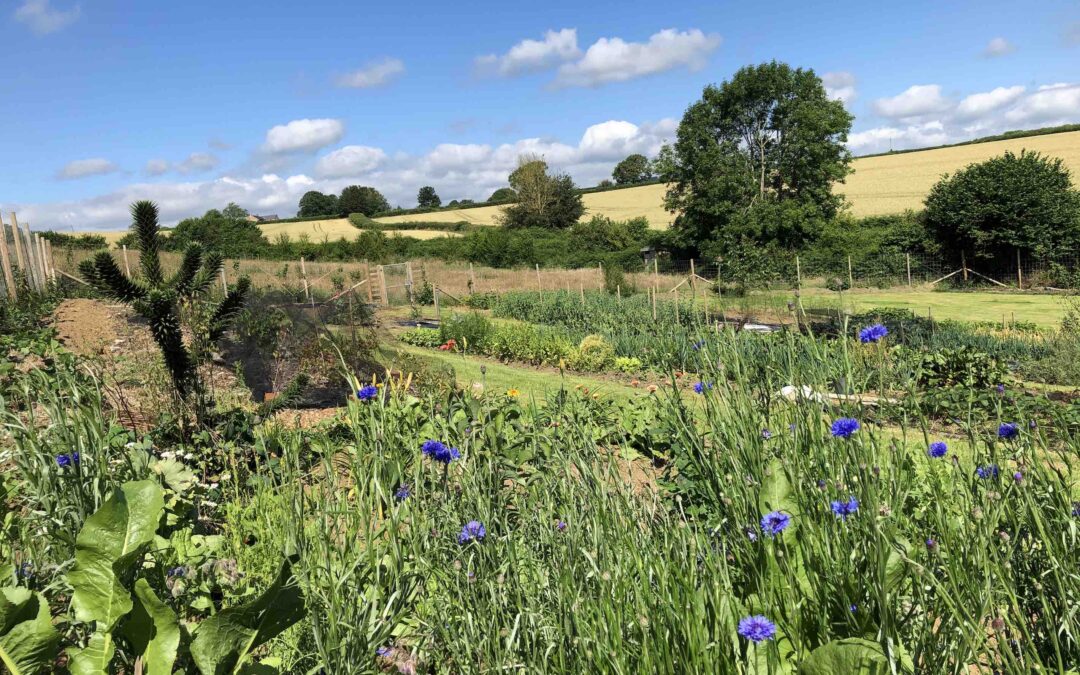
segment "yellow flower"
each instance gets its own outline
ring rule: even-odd
[[[511,398],[515,398],[519,396],[520,395],[520,391],[514,388],[512,388],[507,390],[506,395]]]

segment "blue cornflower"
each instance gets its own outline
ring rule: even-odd
[[[999,395],[1004,395],[1005,393],[1005,385],[1000,383],[996,386],[996,390]]]
[[[766,428],[761,430],[761,435],[764,440],[768,440],[771,439],[772,435],[771,431]]]
[[[756,542],[758,538],[756,531],[753,527],[748,527],[744,529],[748,539],[752,542]]]
[[[423,454],[427,455],[436,461],[448,464],[453,461],[460,458],[460,453],[458,449],[450,447],[439,441],[431,440],[427,440],[422,446],[421,450]]]
[[[393,650],[393,646],[382,646],[376,649],[376,655],[380,657],[387,658],[392,654]]]
[[[709,383],[698,381],[700,382],[695,383],[693,387],[694,391],[699,394],[703,394],[707,390],[711,390],[713,386],[711,383]]]
[[[166,573],[166,577],[181,577],[185,576],[185,568],[182,566],[178,566],[170,569]]]
[[[64,468],[70,466],[72,462],[71,457],[66,454],[56,455],[55,461],[60,468]]]
[[[888,335],[889,331],[884,325],[879,323],[863,328],[859,333],[859,338],[861,343],[871,343],[879,341]]]
[[[856,604],[851,604],[849,607],[849,611],[852,613],[856,613],[858,608]]]
[[[986,479],[997,478],[999,474],[999,467],[995,464],[991,464],[984,466],[980,466],[976,468],[976,473],[980,479]]]
[[[23,562],[16,570],[16,574],[17,578],[26,579],[30,579],[34,577],[33,564],[29,562]]]
[[[1015,438],[1019,435],[1019,429],[1018,424],[1007,422],[999,426],[998,433],[999,439],[1008,440]]]
[[[696,342],[692,345],[692,349],[696,351],[699,350],[705,345],[706,341],[703,339]]]
[[[761,527],[765,534],[771,537],[775,536],[781,532],[789,526],[791,522],[791,515],[778,511],[774,511],[763,516],[760,521]]]
[[[482,523],[474,520],[469,522],[463,527],[461,532],[458,537],[459,544],[463,544],[473,540],[480,541],[486,536],[486,529]]]
[[[378,395],[378,388],[374,385],[366,385],[359,389],[356,394],[358,400],[365,402],[374,400]]]
[[[1018,471],[1013,474],[1013,478],[1016,483],[1020,483],[1023,481],[1024,477],[1022,473],[1023,472]]]
[[[933,553],[938,550],[938,542],[932,538],[928,538],[925,543],[927,548],[929,552]]]
[[[749,640],[755,643],[759,643],[773,638],[776,632],[776,625],[762,615],[755,615],[741,619],[738,625],[738,634],[744,638]]]
[[[394,496],[398,501],[404,501],[410,497],[411,493],[410,486],[407,484],[403,484],[395,491]]]
[[[566,522],[562,521],[558,521],[555,526],[555,529],[560,532],[564,531],[567,527],[567,526]]]
[[[930,444],[928,452],[929,456],[935,458],[939,458],[944,457],[947,451],[947,444],[941,441],[937,441]]]
[[[848,501],[831,501],[831,509],[834,514],[842,520],[846,520],[847,516],[854,514],[858,509],[859,504],[857,500],[854,496],[850,496]]]
[[[79,465],[80,461],[80,454],[77,452],[73,452],[71,455],[71,460],[74,465]]]
[[[1080,518],[1080,502],[1073,502],[1072,516]]]
[[[860,424],[855,418],[841,418],[834,421],[831,426],[831,432],[832,436],[842,438],[849,438],[860,429]]]

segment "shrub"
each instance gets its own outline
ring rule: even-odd
[[[610,369],[615,363],[615,351],[611,344],[599,335],[587,335],[579,344],[576,350],[572,353],[568,364],[571,369],[586,372],[598,372]]]
[[[635,357],[615,357],[614,364],[615,369],[622,373],[633,374],[642,371],[642,361]]]
[[[491,309],[494,305],[498,298],[498,293],[491,291],[488,292],[474,293],[467,295],[464,299],[465,305],[472,309]]]
[[[474,312],[466,314],[453,314],[447,319],[442,320],[439,331],[443,344],[453,339],[462,351],[483,352],[487,338],[492,329],[492,324],[487,318]]]
[[[848,290],[851,288],[850,284],[847,278],[841,277],[831,277],[826,280],[826,288],[831,291],[838,292]]]
[[[398,338],[406,344],[421,347],[432,348],[436,348],[445,343],[442,337],[441,331],[437,329],[421,328],[415,328],[403,332]]]

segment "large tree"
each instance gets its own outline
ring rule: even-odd
[[[616,184],[623,185],[632,184],[647,181],[653,179],[652,169],[649,161],[643,154],[631,154],[615,166],[612,173],[612,177]]]
[[[950,176],[946,175],[932,188],[925,201],[927,226],[944,248],[959,257],[961,252],[981,258],[1013,259],[1017,252],[1041,257],[1075,253],[1080,247],[1080,192],[1073,188],[1070,173],[1061,159],[1023,150],[1019,156],[1010,152],[967,167]]]
[[[532,227],[567,228],[576,223],[585,212],[582,198],[571,178],[567,174],[549,175],[546,162],[536,155],[524,155],[519,158],[518,166],[509,176],[510,187],[517,193],[517,202],[503,210],[502,223],[509,227]]]
[[[441,204],[441,200],[433,186],[424,186],[419,189],[417,199],[419,208],[438,208]]]
[[[513,188],[507,187],[503,187],[494,191],[487,201],[489,202],[504,201],[514,201],[517,197],[517,193]]]
[[[361,213],[369,217],[381,212],[388,211],[390,207],[386,199],[379,191],[372,187],[355,185],[344,187],[338,200],[339,213],[345,217],[353,213]]]
[[[776,61],[740,69],[729,81],[704,88],[702,98],[687,109],[680,124],[675,145],[662,153],[655,165],[670,185],[664,205],[678,215],[674,224],[684,243],[701,249],[714,247],[726,241],[749,240],[793,248],[812,238],[825,220],[834,216],[842,203],[842,196],[833,193],[832,187],[849,173],[851,156],[845,145],[853,118],[839,101],[830,100],[819,77],[812,70],[796,69]]]
[[[332,194],[329,195],[313,190],[305,193],[301,198],[299,202],[298,217],[337,216],[339,212],[337,196]]]

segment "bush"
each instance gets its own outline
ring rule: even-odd
[[[628,374],[633,374],[641,371],[643,365],[641,360],[635,357],[616,357],[614,361],[614,368],[620,372]]]
[[[610,369],[615,363],[615,351],[611,344],[599,335],[588,335],[581,341],[576,350],[572,353],[568,364],[571,369],[586,372],[598,372]]]
[[[415,328],[404,332],[398,337],[403,343],[415,346],[429,348],[436,348],[445,343],[440,330],[427,328]]]
[[[831,291],[837,292],[849,290],[851,287],[848,279],[843,277],[830,277],[825,284],[826,288]]]
[[[471,309],[480,309],[487,310],[492,308],[498,299],[498,293],[489,290],[489,292],[471,293],[464,298],[465,305]]]
[[[474,312],[466,314],[454,314],[440,323],[440,337],[443,343],[454,340],[460,350],[477,353],[483,353],[487,339],[492,330],[492,324],[487,318]]]

